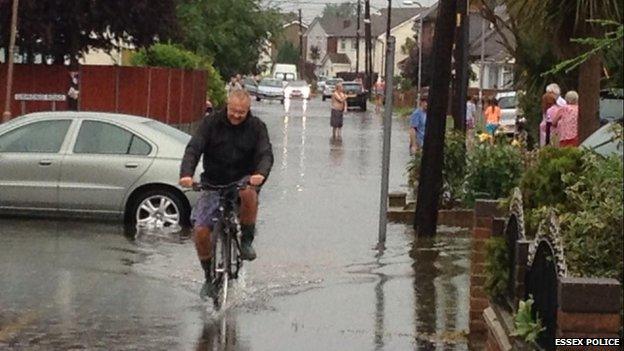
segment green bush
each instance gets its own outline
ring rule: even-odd
[[[531,295],[527,301],[519,301],[519,305],[516,313],[514,316],[515,331],[510,335],[519,337],[526,342],[532,345],[536,345],[537,336],[546,329],[542,325],[538,312],[533,313],[532,308],[534,301]]]
[[[486,241],[485,248],[486,252],[484,269],[486,278],[485,281],[484,289],[491,299],[496,300],[502,300],[505,294],[509,281],[509,274],[508,267],[510,266],[508,249],[505,239],[502,237],[491,237]]]
[[[606,159],[594,154],[588,154],[584,159],[584,164],[580,173],[570,173],[563,176],[563,181],[567,186],[565,192],[567,197],[566,201],[568,210],[560,215],[561,232],[564,250],[570,272],[575,276],[596,277],[607,277],[621,280],[623,272],[623,239],[622,210],[624,182],[623,178],[624,170],[622,160],[616,156]]]
[[[455,131],[448,131],[445,136],[444,165],[442,172],[443,174],[443,195],[441,199],[441,205],[444,207],[451,207],[457,204],[459,198],[461,198],[462,187],[465,174],[466,164],[466,157],[465,138],[463,133]],[[417,152],[407,164],[408,184],[413,187],[417,185],[418,180],[420,173],[420,169],[422,158],[421,152]]]
[[[131,60],[131,64],[135,66],[143,66],[164,67],[184,69],[198,69],[207,71],[207,96],[215,107],[221,106],[225,103],[226,99],[225,83],[219,73],[213,66],[210,58],[198,55],[190,51],[182,49],[175,45],[158,43],[148,48],[141,49],[132,56]]]
[[[464,203],[472,207],[477,197],[482,198],[497,199],[503,197],[507,197],[513,188],[517,186],[521,177],[522,167],[522,155],[519,148],[506,144],[502,144],[492,145],[487,142],[477,144],[468,155],[468,160],[466,170],[466,176],[463,188]]]

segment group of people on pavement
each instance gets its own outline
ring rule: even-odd
[[[561,90],[558,84],[553,83],[546,86],[546,91],[542,97],[541,104],[542,120],[540,124],[540,146],[551,145],[563,147],[579,145],[578,130],[578,102],[579,96],[577,92],[573,90],[568,91],[563,98],[561,95]]]
[[[550,145],[562,147],[579,145],[578,132],[578,94],[575,90],[568,91],[562,98],[560,87],[555,82],[546,86],[546,91],[542,97],[541,104],[542,119],[540,125],[540,146]],[[424,142],[425,128],[427,116],[427,98],[421,98],[417,107],[410,116],[409,143],[410,154],[414,154],[421,150]],[[482,114],[484,118],[486,132],[493,137],[500,126],[502,113],[496,98],[492,97],[484,99]],[[466,121],[467,143],[471,145],[478,114],[478,98],[474,96],[468,96],[466,104]],[[516,124],[516,136],[526,142],[528,135],[525,117],[521,117]]]

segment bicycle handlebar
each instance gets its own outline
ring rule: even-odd
[[[208,183],[202,183],[194,182],[192,185],[192,190],[197,191],[207,190],[210,191],[219,191],[228,189],[236,187],[239,191],[243,189],[250,185],[249,181],[251,177],[247,176],[239,180],[228,184],[222,185],[215,185]]]

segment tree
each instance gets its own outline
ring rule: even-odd
[[[178,15],[183,31],[182,43],[184,47],[199,54],[213,57],[215,66],[224,77],[229,77],[239,73],[258,73],[258,60],[263,47],[269,38],[279,36],[281,29],[281,24],[279,12],[272,8],[267,9],[260,6],[261,0],[177,0],[181,2],[178,8]]]
[[[139,48],[150,45],[156,41],[174,37],[178,29],[175,13],[175,0],[150,1],[146,0],[127,1],[123,0],[78,0],[72,1],[50,0],[20,0],[18,33],[16,44],[22,53],[29,53],[28,57],[33,57],[35,53],[54,58],[54,62],[63,64],[67,58],[75,66],[79,58],[93,48],[109,51],[124,44]],[[0,33],[7,33],[10,25],[4,14],[10,13],[11,1],[3,0],[0,4]]]
[[[299,59],[299,50],[290,42],[284,42],[280,47],[277,55],[276,62],[281,63],[297,64]]]
[[[314,46],[313,44],[310,49],[310,57],[315,64],[320,58],[320,50],[318,46]]]
[[[503,41],[510,53],[514,53],[518,65],[527,69],[519,72],[519,81],[531,89],[522,89],[530,92],[527,97],[534,95],[537,83],[541,83],[539,89],[543,91],[546,82],[556,81],[579,92],[579,140],[582,140],[599,127],[598,112],[598,104],[603,62],[602,52],[597,52],[590,56],[571,74],[546,74],[560,59],[569,59],[591,49],[591,47],[571,41],[572,38],[596,38],[604,35],[604,28],[597,23],[588,20],[596,19],[620,21],[624,7],[619,0],[572,0],[568,1],[548,0],[497,0],[495,1],[483,1],[485,16],[493,22],[499,33],[506,32],[512,34],[512,38]],[[506,5],[510,19],[505,21],[495,14],[494,7],[499,4]],[[512,47],[513,38],[517,42],[517,48]]]
[[[335,3],[326,3],[322,13],[322,17],[334,17],[348,19],[357,19],[357,4],[354,2],[344,2],[339,4]]]
[[[433,50],[433,59],[436,63],[433,67],[433,79],[429,96],[429,109],[426,124],[419,186],[414,224],[414,228],[419,235],[435,235],[437,228],[437,220],[439,200],[442,186],[442,166],[444,162],[444,151],[446,116],[448,103],[451,72],[451,59],[455,25],[455,21],[457,5],[455,0],[441,0],[439,5],[436,23]]]
[[[414,45],[409,52],[408,58],[404,60],[401,66],[402,72],[402,76],[408,79],[412,82],[414,86],[418,86],[418,67],[419,63],[418,46]],[[423,50],[422,61],[423,66],[421,72],[421,87],[430,86],[432,73],[431,61],[431,53]]]
[[[225,103],[226,99],[225,83],[217,70],[213,66],[210,58],[203,57],[174,45],[168,44],[162,44],[158,43],[148,48],[142,49],[132,56],[131,64],[135,66],[142,66],[163,67],[187,69],[199,69],[207,71],[207,94],[214,106],[221,106]]]

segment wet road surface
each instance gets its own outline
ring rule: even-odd
[[[187,233],[127,232],[117,223],[9,218],[0,218],[0,349],[176,350],[467,350],[469,241],[466,233],[446,227],[436,238],[415,238],[408,225],[389,224],[387,250],[380,257],[375,250],[381,174],[382,115],[353,111],[346,114],[342,141],[330,141],[329,106],[317,99],[307,104],[305,114],[300,101],[293,101],[287,114],[279,103],[254,103],[252,110],[268,124],[276,161],[268,182],[262,192],[256,248],[260,258],[244,267],[244,274],[234,287],[232,303],[225,312],[216,313],[197,297],[203,276]],[[405,166],[409,158],[406,122],[395,118],[393,126],[390,190],[406,190]]]

